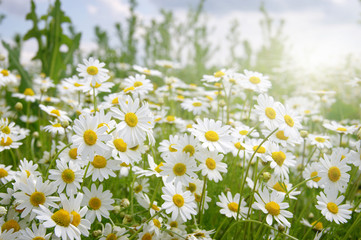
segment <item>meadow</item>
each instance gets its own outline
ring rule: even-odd
[[[239,23],[233,22],[224,41],[228,41],[229,63],[221,66],[209,61],[217,57],[219,49],[212,41],[201,1],[196,9],[189,9],[187,21],[177,20],[171,11],[161,10],[162,18],[146,23],[140,21],[135,12],[137,5],[135,0],[130,1],[130,15],[125,24],[117,23],[114,27],[117,34],[116,47],[107,32],[99,27],[94,28],[98,49],[85,53],[79,49],[82,33],[77,31],[58,0],[41,16],[37,15],[34,1],[25,19],[33,24],[30,30],[14,37],[12,42],[1,41],[7,52],[0,60],[0,239],[7,240],[89,239],[110,240],[123,239],[162,240],[191,239],[361,239],[361,162],[360,95],[361,83],[359,67],[353,55],[336,69],[323,69],[315,73],[307,73],[286,64],[290,62],[282,20],[271,17],[263,5],[260,9],[263,17],[260,26],[264,35],[262,48],[254,49],[248,40],[240,39]],[[22,64],[20,60],[22,44],[29,39],[35,39],[38,47],[36,54],[30,63]],[[145,31],[140,40],[135,33],[140,27]],[[243,49],[241,56],[235,49]]]

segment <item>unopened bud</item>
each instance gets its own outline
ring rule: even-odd
[[[61,122],[61,126],[64,128],[67,128],[69,126],[69,122],[66,120],[65,120]]]
[[[101,236],[102,232],[101,230],[94,230],[92,234],[94,236],[92,237],[97,237]]]
[[[117,206],[114,206],[113,211],[115,214],[119,214],[121,210],[121,207],[119,205],[115,205]]]
[[[314,218],[314,214],[311,212],[310,214],[309,212],[308,218],[313,219]]]
[[[126,198],[123,198],[120,203],[120,206],[124,208],[126,208],[130,205],[130,201]]]
[[[361,139],[361,128],[359,128],[358,132],[357,130],[357,135],[358,139]]]
[[[34,138],[38,138],[39,136],[39,132],[35,131],[34,133],[33,131],[33,136]]]
[[[282,225],[278,225],[278,231],[280,232],[284,232],[286,230],[284,226]]]
[[[304,168],[302,164],[298,164],[300,165],[297,165],[297,171],[301,172],[301,170],[302,172]]]
[[[1,54],[0,55],[0,61],[4,61],[6,59],[5,55]]]
[[[219,106],[222,107],[223,107],[227,104],[226,103],[222,98],[219,102]]]
[[[227,192],[231,191],[231,189],[227,187],[225,190]]]
[[[263,172],[263,174],[262,175],[264,180],[267,181],[271,178],[271,173],[269,172]]]
[[[23,107],[23,104],[21,102],[17,102],[15,105],[15,107],[16,111],[20,111],[18,112],[22,111]]]
[[[128,224],[132,222],[132,216],[130,215],[125,215],[123,219],[123,224]]]
[[[307,138],[308,136],[308,132],[304,130],[302,130],[301,129],[300,134],[302,138]]]
[[[2,216],[6,215],[7,211],[5,207],[1,206],[0,207],[0,217],[4,217]]]

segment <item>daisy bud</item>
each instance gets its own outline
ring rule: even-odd
[[[302,164],[299,164],[297,167],[297,171],[300,171],[301,172],[304,168]]]
[[[231,189],[230,188],[226,188],[225,191],[226,192],[231,191]]]
[[[119,215],[121,218],[124,218],[125,214],[124,212],[120,212]]]
[[[308,132],[304,130],[302,130],[301,129],[300,134],[302,138],[307,138],[308,136]]]
[[[132,216],[130,215],[125,215],[123,219],[123,224],[128,224],[132,222]]]
[[[4,61],[6,58],[3,54],[0,54],[0,61]]]
[[[5,214],[6,216],[7,211],[5,207],[1,206],[0,207],[0,217],[4,216]]]
[[[42,145],[40,141],[39,140],[36,144],[37,147],[40,148],[42,147]]]
[[[101,236],[102,232],[101,230],[94,230],[92,234],[94,237],[97,237]]]
[[[69,122],[66,120],[65,120],[61,122],[61,126],[64,128],[67,128],[69,126]]]
[[[266,181],[268,181],[271,177],[271,173],[269,172],[265,172],[261,175],[263,175],[263,179]]]
[[[118,205],[114,206],[114,209],[113,210],[115,214],[119,214],[121,210],[121,207]]]
[[[120,203],[120,206],[124,208],[126,208],[130,205],[130,201],[126,198],[123,198]]]
[[[33,131],[33,136],[34,138],[38,138],[39,136],[39,132],[35,131],[34,133]]]
[[[158,101],[160,105],[164,104],[164,99],[162,98],[158,98]]]
[[[285,226],[281,225],[278,225],[278,231],[280,232],[284,232],[285,230]]]
[[[308,216],[308,218],[313,219],[314,218],[314,214],[311,212]]]
[[[222,98],[219,102],[219,106],[222,107],[223,107],[227,104],[226,103]]]
[[[357,133],[358,139],[361,139],[361,129],[360,127]]]
[[[15,106],[16,111],[20,111],[19,112],[23,109],[23,104],[21,102],[17,102],[15,105]]]

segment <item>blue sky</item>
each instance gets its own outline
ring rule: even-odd
[[[316,64],[335,61],[342,56],[349,53],[360,55],[361,51],[361,24],[358,23],[361,18],[361,5],[358,0],[265,0],[265,5],[270,14],[275,18],[286,20],[285,31],[292,46],[293,55],[299,57],[300,61]],[[124,0],[64,0],[61,7],[71,18],[77,30],[83,32],[81,48],[85,50],[95,47],[93,29],[96,24],[109,31],[110,36],[115,35],[114,22],[123,22],[128,14],[128,2]],[[261,43],[261,31],[259,25],[261,17],[259,7],[262,1],[258,0],[206,0],[205,5],[205,10],[209,24],[216,29],[214,33],[214,40],[218,45],[223,45],[229,23],[235,18],[239,20],[241,25],[242,38],[251,40],[253,47],[258,48]],[[6,14],[6,18],[0,26],[0,37],[9,41],[15,33],[25,33],[31,26],[31,22],[25,20],[25,15],[30,9],[30,0],[2,0],[0,7],[0,12]],[[146,25],[151,18],[160,18],[159,12],[160,8],[173,10],[177,19],[186,19],[186,12],[189,7],[194,7],[198,1],[192,0],[138,0],[137,13]],[[23,61],[28,61],[33,55],[36,48],[35,42],[29,41],[24,45]],[[36,0],[38,13],[44,13],[52,0]],[[4,49],[0,47],[2,53]]]

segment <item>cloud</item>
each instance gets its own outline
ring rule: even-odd
[[[92,5],[87,5],[87,10],[90,15],[94,15],[97,14],[98,10],[96,6]]]
[[[123,15],[128,16],[129,14],[129,5],[125,3],[124,4],[122,0],[97,0],[100,2],[101,6],[106,7],[114,17],[115,16]]]

